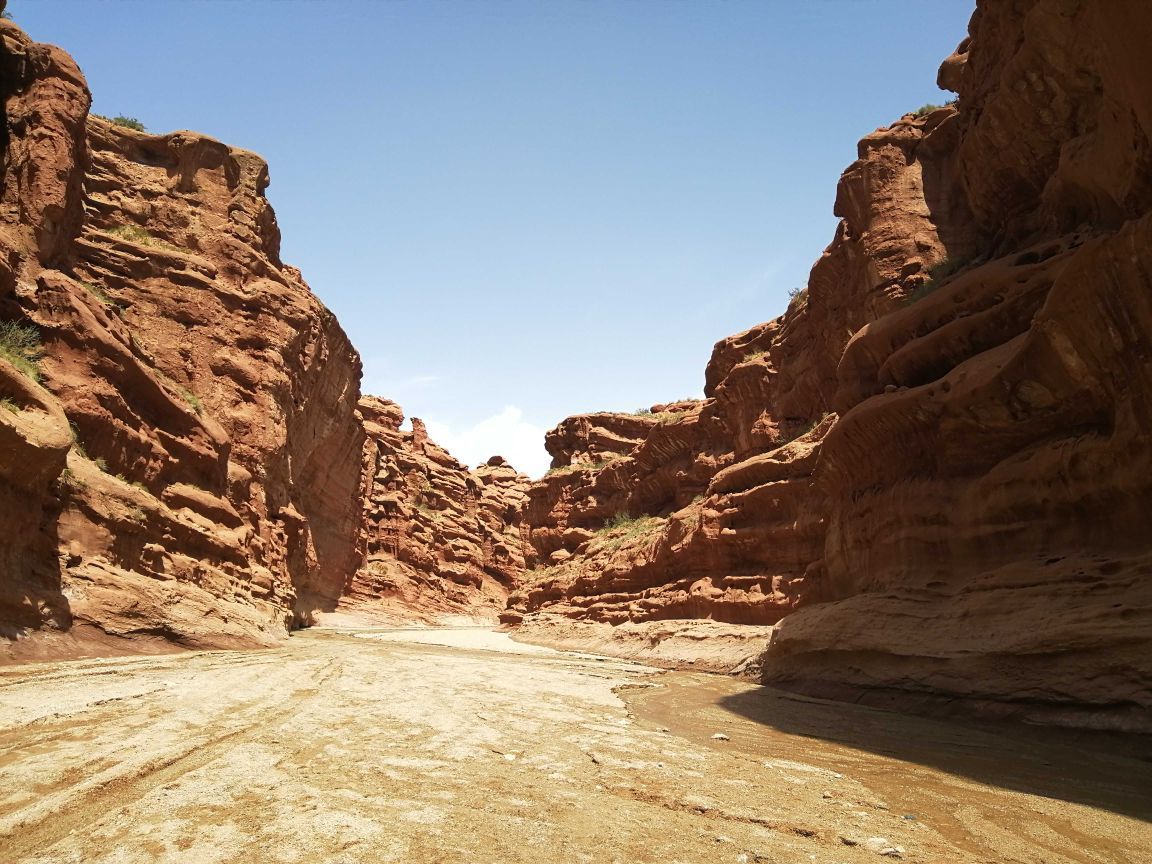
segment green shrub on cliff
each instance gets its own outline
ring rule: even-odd
[[[111,122],[118,126],[140,132],[146,132],[147,130],[143,123],[136,118],[119,115],[115,117],[111,118]]]
[[[43,347],[39,331],[33,326],[11,321],[2,321],[0,325],[0,354],[19,370],[35,380],[39,381],[39,361],[43,355]]]
[[[594,541],[597,549],[610,551],[615,550],[625,545],[635,538],[651,533],[664,524],[666,520],[659,517],[649,516],[632,517],[627,511],[621,511],[608,519],[602,528],[595,532],[597,536]]]
[[[107,229],[107,233],[138,243],[145,245],[151,245],[155,242],[155,238],[146,230],[138,226],[125,224],[117,226]]]
[[[544,476],[549,476],[573,473],[585,470],[599,470],[607,466],[617,459],[621,458],[619,454],[605,454],[605,456],[590,463],[580,462],[549,469]]]

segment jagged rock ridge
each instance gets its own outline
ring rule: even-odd
[[[366,555],[333,616],[323,616],[325,621],[385,622],[423,620],[434,622],[451,615],[494,622],[524,565],[519,525],[529,480],[497,456],[471,471],[428,438],[423,422],[413,417],[409,433],[400,430],[404,417],[398,404],[368,396],[359,403],[367,433],[364,451],[364,540]]]

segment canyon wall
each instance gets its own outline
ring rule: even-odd
[[[337,601],[360,560],[360,456],[364,435],[356,411],[360,361],[338,324],[279,253],[279,231],[264,193],[269,173],[261,158],[192,132],[151,136],[87,115],[90,99],[84,77],[64,51],[34,43],[8,21],[0,23],[2,87],[6,129],[0,234],[0,392],[5,410],[0,410],[0,512],[8,538],[0,562],[0,621],[10,657],[89,650],[162,650],[169,646],[266,645]]]
[[[359,404],[365,427],[363,539],[366,555],[333,614],[320,616],[325,623],[364,624],[369,623],[434,622],[463,619],[495,622],[512,586],[525,567],[519,527],[529,480],[497,456],[471,471],[429,439],[421,420],[412,418],[412,431],[399,430],[404,418],[400,406],[386,400],[366,396]]]
[[[525,480],[499,458],[471,473],[427,439],[418,420],[412,433],[399,432],[401,413],[392,403],[359,396],[360,359],[334,317],[279,255],[280,233],[265,194],[270,175],[262,158],[191,131],[153,136],[90,114],[87,82],[70,57],[58,48],[35,44],[13,23],[0,21],[0,86],[5,128],[0,220],[0,520],[9,538],[0,550],[0,658],[17,659],[93,652],[267,645],[326,614],[338,620],[408,620],[453,613],[494,620],[523,564],[518,525]]]
[[[918,708],[968,708],[1056,723],[1152,730],[1152,318],[1152,68],[1146,51],[1152,19],[1137,1],[1021,0],[979,3],[967,38],[940,69],[940,87],[959,93],[957,103],[906,117],[866,137],[836,190],[837,234],[782,317],[717,343],[707,368],[705,402],[649,418],[594,414],[567,420],[548,438],[556,471],[530,491],[526,531],[534,568],[511,602],[511,622],[550,613],[580,622],[637,623],[684,618],[775,625],[762,662],[765,682],[818,695]]]

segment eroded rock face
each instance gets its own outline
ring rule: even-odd
[[[939,235],[960,270],[929,295],[863,328],[840,357],[833,408],[842,416],[825,439],[817,474],[823,498],[831,504],[824,550],[829,593],[835,602],[806,609],[782,622],[767,658],[766,679],[823,694],[930,703],[961,697],[984,707],[1070,723],[1152,728],[1152,510],[1149,426],[1152,384],[1145,359],[1152,350],[1152,164],[1149,60],[1133,40],[1148,36],[1152,21],[1143,5],[1040,2],[980,5],[962,50],[946,62],[942,78],[959,85],[959,113],[924,141],[944,134],[951,160],[934,200],[965,202],[970,224],[955,252],[946,230]]]
[[[0,319],[34,331],[43,345],[37,381],[8,362],[0,362],[0,390],[9,410],[0,410],[0,517],[12,542],[4,545],[0,620],[6,637],[27,637],[7,646],[12,654],[74,650],[80,644],[133,640],[118,647],[148,651],[150,638],[190,646],[268,644],[322,608],[332,608],[360,561],[360,458],[364,434],[357,414],[359,359],[336,322],[293,269],[279,261],[279,232],[265,196],[267,165],[258,157],[189,131],[151,137],[87,115],[89,96],[82,74],[61,50],[34,44],[10,22],[0,22],[2,86],[7,123],[0,231]]]
[[[509,590],[525,567],[519,526],[529,481],[498,455],[471,471],[429,439],[420,419],[412,418],[412,432],[400,431],[404,413],[394,402],[367,396],[359,403],[367,434],[363,456],[365,497],[364,532],[366,558],[348,587],[332,621],[436,621],[452,615],[493,622],[505,605]]]
[[[538,611],[613,623],[685,617],[777,625],[764,661],[765,681],[823,695],[902,705],[960,705],[1051,722],[1151,729],[1152,718],[1152,424],[1152,305],[1152,70],[1145,50],[1152,20],[1142,3],[1027,0],[1012,4],[980,2],[967,38],[941,68],[940,83],[959,92],[958,104],[902,120],[865,138],[837,188],[837,235],[813,268],[807,288],[780,318],[718,343],[706,372],[706,400],[669,428],[660,423],[623,455],[597,466],[570,442],[553,455],[581,465],[533,487],[526,519],[536,568],[511,603],[516,615]],[[618,512],[646,519],[608,531],[601,527]],[[569,441],[579,418],[561,425],[551,438]],[[583,440],[600,446],[606,436],[587,432]]]

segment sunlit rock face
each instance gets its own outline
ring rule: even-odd
[[[360,361],[340,327],[292,268],[280,262],[277,221],[264,195],[269,173],[261,158],[192,132],[151,136],[87,115],[90,97],[83,76],[62,50],[33,43],[14,24],[2,21],[2,94],[7,121],[0,234],[0,318],[37,341],[38,373],[0,360],[1,435],[0,516],[8,539],[1,554],[0,624],[15,656],[71,652],[86,647],[134,650],[271,643],[337,600],[359,562],[361,424],[356,414]]]
[[[689,617],[777,625],[763,662],[765,681],[826,696],[901,705],[970,707],[1049,722],[1152,729],[1152,285],[1152,71],[1144,47],[1152,36],[1152,16],[1141,2],[979,2],[969,36],[940,69],[940,84],[957,92],[959,102],[905,118],[866,137],[837,187],[837,233],[785,315],[718,343],[706,372],[706,401],[677,407],[659,420],[590,414],[563,422],[548,439],[558,470],[530,490],[526,530],[532,571],[511,602],[510,620],[533,611],[613,623]]]
[[[88,114],[90,98],[83,74],[62,50],[33,43],[17,26],[0,21],[0,90],[6,117],[0,243],[0,523],[8,539],[0,549],[0,631],[6,658],[62,656],[91,651],[163,651],[177,647],[267,646],[326,614],[408,620],[455,614],[494,621],[524,563],[519,525],[527,480],[498,457],[470,472],[430,441],[418,419],[410,433],[400,433],[401,410],[385,400],[359,397],[360,360],[337,321],[279,255],[280,233],[267,199],[268,167],[260,157],[190,131],[155,136]]]
[[[471,471],[428,438],[423,422],[413,417],[411,432],[400,431],[404,416],[398,404],[368,396],[359,403],[366,433],[363,457],[364,507],[362,537],[366,555],[342,598],[333,621],[375,623],[419,620],[432,623],[463,618],[494,623],[505,604],[510,589],[525,567],[519,527],[529,481],[498,455]]]

